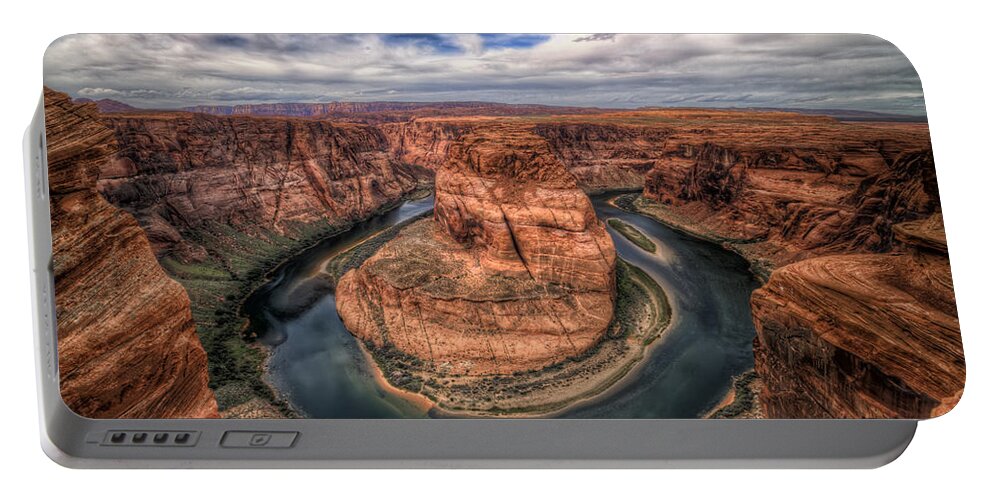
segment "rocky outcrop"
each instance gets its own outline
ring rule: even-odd
[[[599,342],[612,318],[615,293],[615,252],[609,235],[595,216],[591,203],[543,140],[526,128],[489,124],[476,129],[451,146],[449,162],[437,173],[434,219],[413,224],[359,267],[345,274],[337,286],[337,308],[348,330],[375,348],[394,349],[417,358],[443,374],[504,374],[539,369],[582,354]]]
[[[868,177],[842,201],[855,207],[851,216],[836,233],[840,244],[847,243],[849,248],[864,248],[871,251],[882,252],[891,250],[896,242],[894,231],[895,226],[903,222],[925,218],[941,209],[933,155],[930,150],[908,152],[896,159],[891,166],[882,172]]]
[[[217,405],[208,384],[207,359],[196,333],[185,290],[160,269],[145,234],[132,216],[106,202],[95,189],[99,170],[117,151],[113,131],[98,123],[96,104],[73,104],[67,95],[45,89],[45,113],[50,188],[60,384],[63,400],[74,411],[89,418],[183,418],[218,417]]]
[[[925,418],[941,415],[954,406],[962,394],[965,375],[965,364],[940,213],[930,217],[894,225],[893,234],[907,253],[840,255],[805,260],[776,270],[767,284],[753,294],[752,305],[757,334],[755,341],[756,370],[766,384],[760,398],[771,418]]]
[[[644,195],[665,205],[675,218],[690,221],[694,231],[730,241],[763,242],[763,255],[778,266],[815,256],[842,252],[885,251],[891,247],[891,225],[932,213],[937,199],[926,125],[911,123],[845,123],[822,117],[770,112],[766,113],[709,112],[705,128],[689,128],[685,117],[673,124],[667,155],[646,176]]]
[[[273,233],[292,236],[301,226],[323,221],[333,225],[361,219],[398,200],[417,185],[417,174],[390,158],[386,136],[370,126],[286,118],[221,117],[188,113],[110,115],[104,119],[113,129],[122,150],[101,171],[99,187],[108,200],[134,214],[146,230],[158,254],[174,254],[185,260],[196,260],[204,251],[191,236],[216,224],[247,234]]]
[[[651,171],[645,182],[646,190],[656,193],[659,200],[667,204],[671,204],[679,200],[703,202],[714,208],[726,206],[737,200],[745,185],[745,168],[740,162],[740,155],[735,151],[708,142],[697,148],[688,147],[684,149],[692,159],[687,168],[668,171],[659,168]]]

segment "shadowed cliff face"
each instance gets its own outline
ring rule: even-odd
[[[219,416],[213,393],[208,387],[207,360],[196,334],[185,290],[177,283],[167,277],[158,264],[143,231],[129,214],[108,204],[95,190],[99,168],[117,151],[112,132],[97,121],[95,104],[73,104],[67,95],[45,89],[45,107],[49,165],[60,383],[63,399],[73,411],[90,418],[194,418]]]
[[[158,254],[174,253],[183,258],[197,260],[204,251],[184,235],[204,229],[206,223],[221,224],[251,235],[263,230],[292,236],[300,226],[320,221],[338,223],[363,219],[416,187],[416,174],[389,158],[387,139],[377,129],[366,126],[287,118],[220,117],[187,113],[165,113],[156,115],[111,115],[105,118],[123,147],[114,161],[107,164],[101,172],[100,190],[111,202],[132,212],[146,229]]]
[[[753,294],[752,303],[757,335],[755,342],[756,370],[766,383],[761,398],[771,418],[928,418],[948,412],[961,397],[965,375],[964,359],[941,218],[937,213],[929,218],[894,225],[896,238],[908,247],[907,253],[840,255],[805,260],[774,271],[768,283]]]
[[[461,137],[472,130],[472,124],[468,122],[452,122],[423,119],[400,123],[386,123],[378,126],[389,142],[389,149],[391,156],[404,165],[413,165],[425,170],[432,175],[443,166],[449,160],[449,151],[452,144],[459,141]]]
[[[589,192],[623,189],[641,189],[644,185],[645,173],[654,166],[656,161],[663,158],[672,131],[667,128],[592,123],[538,124],[534,131],[547,140],[552,150],[576,178],[580,187]]]
[[[542,139],[524,128],[487,124],[467,134],[450,147],[449,159],[437,175],[434,219],[415,223],[338,283],[336,306],[347,328],[360,339],[379,348],[392,347],[421,360],[440,373],[506,374],[545,367],[585,352],[601,338],[613,316],[615,251],[606,230],[596,217],[591,204]]]
[[[715,120],[708,129],[694,132],[679,129],[669,141],[679,147],[647,174],[644,195],[663,204],[677,218],[689,221],[695,230],[723,239],[755,242],[765,246],[755,252],[776,267],[817,255],[863,251],[888,251],[892,246],[891,225],[933,213],[938,201],[927,127],[916,124],[839,123],[830,120],[777,113],[755,113],[761,118],[733,129],[730,122]]]

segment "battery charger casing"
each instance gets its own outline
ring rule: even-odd
[[[65,466],[84,468],[154,468],[161,467],[246,468],[406,467],[667,468],[864,468],[881,466],[897,458],[908,447],[918,425],[915,418],[678,419],[596,418],[453,418],[431,419],[377,418],[228,419],[220,418],[87,418],[68,407],[60,390],[52,227],[45,121],[45,102],[43,98],[24,138],[33,313],[43,450],[55,461]]]

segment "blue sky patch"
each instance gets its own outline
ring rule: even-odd
[[[412,45],[424,48],[428,48],[435,52],[445,54],[453,54],[460,53],[464,50],[450,36],[438,34],[391,34],[382,36],[383,40],[389,44],[402,45]]]
[[[485,49],[506,48],[521,49],[530,48],[550,40],[550,35],[534,34],[481,34]]]

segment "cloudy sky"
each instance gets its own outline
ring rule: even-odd
[[[875,37],[854,35],[527,35],[74,35],[54,41],[45,58],[45,85],[78,97],[115,99],[138,107],[174,108],[199,104],[352,101],[476,101],[631,108],[647,106],[836,108],[924,115],[924,104],[920,81],[908,60],[891,44]]]

